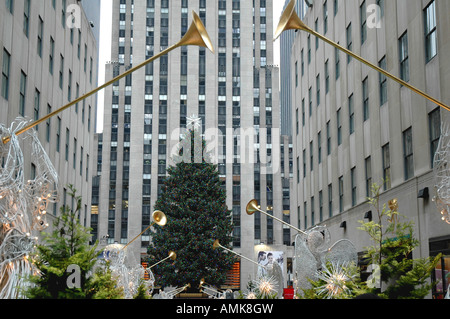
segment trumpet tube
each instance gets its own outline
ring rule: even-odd
[[[43,122],[94,94],[132,73],[148,64],[173,50],[178,47],[185,45],[197,45],[207,47],[210,51],[214,53],[214,50],[211,42],[203,24],[197,14],[193,10],[193,22],[183,38],[177,43],[164,50],[134,67],[121,74],[109,81],[87,93],[72,101],[58,109],[35,121],[26,126],[15,133],[17,136],[25,132]],[[6,144],[10,141],[11,137],[7,136],[2,138],[2,142]]]
[[[247,205],[247,214],[250,215],[254,213],[254,211],[257,211],[264,214],[269,217],[274,219],[291,228],[302,234],[306,234],[305,232],[294,226],[274,216],[269,214],[266,212],[262,210],[257,208],[256,201],[257,200],[251,200]]]
[[[172,251],[171,251],[167,257],[152,265],[148,267],[149,269],[152,268],[157,265],[161,263],[170,258],[170,259],[175,260],[176,258],[176,253]]]
[[[127,247],[138,238],[155,224],[157,224],[161,226],[163,226],[166,224],[167,220],[166,216],[163,212],[159,211],[154,211],[152,215],[154,222],[153,222],[138,235],[135,237],[123,247],[121,248],[124,249]]]
[[[386,76],[432,102],[449,111],[450,111],[450,107],[433,97],[403,80],[386,71],[340,45],[317,32],[304,24],[295,12],[295,6],[296,0],[291,0],[282,15],[274,37],[274,41],[278,38],[283,31],[292,29],[303,30],[315,36],[329,44],[340,50],[364,64],[372,68]]]
[[[188,284],[182,287],[178,288],[177,288],[167,293],[168,296],[172,298],[178,294],[185,290],[189,287],[190,287],[190,284]]]
[[[261,265],[254,261],[249,258],[246,257],[231,250],[223,246],[216,240],[213,245],[213,249],[217,247],[219,247],[236,255],[240,257],[241,258],[246,259],[248,261],[264,268],[266,268],[266,266]]]

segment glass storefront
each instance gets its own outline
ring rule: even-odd
[[[429,244],[430,250],[430,256],[435,256],[442,252],[443,255],[440,261],[436,266],[434,271],[432,274],[432,280],[437,282],[436,286],[433,289],[432,293],[433,299],[443,299],[447,293],[450,283],[450,274],[449,276],[450,268],[450,236],[449,238],[431,239]]]

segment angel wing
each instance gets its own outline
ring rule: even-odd
[[[297,234],[295,240],[295,247],[293,265],[294,272],[297,279],[297,289],[301,291],[303,289],[307,289],[311,288],[310,280],[314,281],[317,280],[317,261],[315,257],[311,252],[307,244],[306,238],[302,234]]]
[[[353,262],[356,264],[358,260],[356,249],[352,242],[346,239],[342,239],[333,244],[323,256],[322,258],[322,262],[325,266],[329,262],[338,264],[349,263]]]

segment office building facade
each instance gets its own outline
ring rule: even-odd
[[[56,110],[85,93],[95,88],[97,73],[97,43],[83,9],[77,1],[27,1],[9,0],[1,3],[0,17],[1,25],[0,40],[2,77],[1,81],[0,114],[1,123],[7,127],[19,117],[24,118],[29,121],[35,121]],[[92,153],[94,141],[94,123],[96,108],[95,97],[91,97],[61,112],[35,127],[40,141],[56,170],[59,180],[59,202],[48,208],[47,221],[51,226],[53,217],[58,215],[61,206],[66,205],[74,209],[76,204],[69,195],[68,185],[72,184],[77,190],[77,195],[82,196],[82,205],[79,217],[82,224],[89,227],[90,207]],[[36,172],[36,164],[31,161],[31,149],[23,149],[25,178],[33,179]]]
[[[296,227],[307,229],[319,224],[328,226],[333,242],[343,238],[351,239],[360,253],[371,243],[367,234],[357,229],[359,220],[368,220],[371,211],[373,220],[377,222],[375,209],[367,200],[372,182],[381,185],[381,204],[387,204],[390,199],[398,198],[398,211],[415,224],[415,235],[421,244],[413,253],[413,258],[425,257],[442,252],[447,256],[450,228],[441,219],[441,215],[433,201],[434,189],[433,159],[441,133],[441,123],[448,122],[448,112],[422,97],[306,32],[298,31],[292,48],[291,65],[295,65],[291,78],[292,82],[292,114],[295,190],[291,195],[297,209]],[[445,103],[450,101],[448,75],[449,65],[446,53],[450,45],[448,30],[450,21],[447,14],[450,8],[448,3],[441,1],[329,1],[314,1],[304,16],[304,22],[313,29],[357,54]]]
[[[215,49],[214,55],[206,48],[195,46],[181,46],[156,60],[105,90],[104,127],[102,136],[101,173],[99,186],[98,227],[97,235],[101,243],[128,243],[151,223],[151,216],[169,165],[174,165],[172,156],[177,147],[180,135],[193,118],[201,118],[201,130],[212,153],[227,195],[227,205],[233,212],[234,231],[232,244],[236,252],[256,260],[255,244],[265,243],[282,245],[282,228],[260,214],[248,216],[244,208],[251,199],[256,198],[262,207],[273,207],[273,213],[282,217],[281,193],[273,190],[281,189],[280,166],[280,146],[278,92],[279,69],[273,67],[272,28],[272,1],[255,1],[223,0],[216,1],[194,0],[169,1],[165,0],[113,0],[112,61],[106,65],[106,78],[110,79],[178,42],[188,29],[192,20],[192,11],[196,12],[204,24]],[[128,247],[136,259],[144,257],[151,238],[151,231],[147,231]],[[255,279],[256,266],[242,259],[239,269],[240,287],[245,287],[249,278]]]

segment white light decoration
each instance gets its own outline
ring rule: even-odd
[[[338,241],[330,246],[330,234],[327,226],[316,226],[303,234],[298,234],[295,239],[294,260],[295,282],[295,288],[298,293],[302,293],[302,289],[309,289],[311,285],[310,281],[318,281],[318,271],[326,268],[327,263],[337,264],[350,263],[357,263],[357,254],[356,249],[351,241],[344,239]]]
[[[8,128],[0,124],[0,141],[5,137],[10,137],[6,143],[0,142],[0,220],[1,224],[0,231],[0,299],[11,299],[24,298],[21,291],[27,284],[25,277],[38,272],[29,258],[37,241],[37,234],[49,226],[45,219],[48,205],[57,201],[58,197],[57,189],[58,179],[56,171],[41,144],[34,129],[28,131],[19,138],[15,133],[27,125],[29,121],[19,118]],[[29,150],[31,154],[31,163],[33,163],[32,179],[25,180],[23,149]]]
[[[433,199],[441,215],[441,219],[450,225],[450,218],[449,214],[450,208],[450,129],[448,124],[446,125],[443,124],[441,128],[441,136],[434,157],[433,171],[435,180],[435,190],[436,194]]]
[[[128,252],[125,246],[120,244],[113,244],[106,246],[103,252],[103,259],[110,262],[110,268],[113,278],[116,279],[118,287],[122,287],[124,292],[124,299],[132,299],[136,294],[140,285],[144,285],[145,290],[149,295],[153,291],[155,279],[151,270],[140,265],[133,267],[129,267],[125,265]],[[148,276],[148,280],[144,278]]]
[[[317,288],[317,291],[319,295],[325,294],[328,299],[339,297],[341,294],[349,292],[348,283],[352,281],[354,276],[350,274],[346,269],[348,263],[331,262],[331,264],[326,266],[320,271],[317,274],[318,279],[324,280],[325,284]]]

